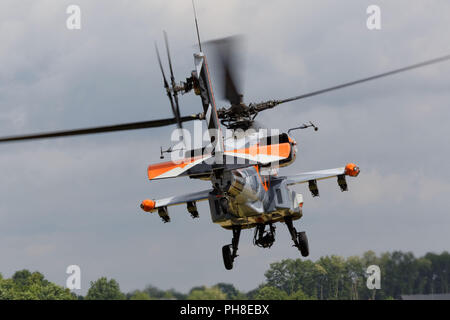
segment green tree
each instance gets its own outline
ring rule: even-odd
[[[254,300],[260,289],[264,287],[265,286],[267,285],[263,283],[264,284],[260,284],[257,288],[251,290],[246,293],[246,297],[251,300]]]
[[[147,286],[143,291],[148,294],[151,299],[168,299],[185,300],[187,297],[187,295],[179,292],[174,289],[170,289],[166,291],[158,288],[152,285],[147,285]]]
[[[165,292],[168,294],[170,294],[171,297],[177,300],[185,300],[187,299],[187,295],[177,291],[174,289],[170,289]]]
[[[0,279],[0,299],[13,300],[69,300],[76,299],[76,295],[72,294],[69,290],[48,281],[44,277],[41,273],[37,272],[32,273],[27,270],[23,270],[15,272],[11,279]]]
[[[120,290],[119,285],[116,280],[112,279],[108,281],[106,277],[102,277],[94,282],[91,281],[89,289],[85,299],[88,300],[124,300],[125,296]]]
[[[314,273],[316,281],[318,287],[317,294],[311,296],[314,296],[321,300],[325,299],[324,298],[323,288],[327,277],[327,271],[321,265],[316,263],[314,266]]]
[[[136,290],[133,292],[132,292],[129,298],[129,300],[151,300],[150,296],[145,292],[144,291]]]
[[[407,294],[409,295],[414,294],[414,285],[419,274],[419,269],[417,261],[412,252],[404,253],[400,251],[395,251],[391,253],[385,253],[381,255],[380,265],[382,276],[382,290],[378,293],[382,296],[378,298],[384,298],[387,296],[391,296],[399,300],[402,294]]]
[[[291,300],[316,300],[316,298],[315,297],[311,297],[306,294],[300,289],[298,290],[290,295],[289,295],[288,299]]]
[[[210,288],[203,286],[203,287],[192,289],[187,298],[189,300],[226,300],[227,297],[225,293],[224,293],[216,286],[210,287]]]
[[[143,291],[147,293],[152,299],[161,299],[163,298],[165,293],[164,290],[162,290],[152,285],[148,285]]]
[[[326,256],[319,259],[317,263],[321,265],[326,271],[326,283],[324,287],[325,291],[325,299],[340,299],[345,298],[344,285],[346,279],[345,274],[345,260],[341,257],[334,255],[330,256]]]
[[[245,294],[239,291],[233,284],[223,283],[218,283],[216,286],[224,293],[226,294],[226,299],[231,300],[236,299],[243,300],[247,298]]]
[[[427,293],[450,293],[450,253],[445,250],[442,254],[428,253],[423,257],[432,263],[431,265],[428,278]]]
[[[284,291],[272,286],[265,286],[261,288],[260,288],[254,299],[257,300],[287,300],[288,298],[288,294]]]
[[[293,260],[287,259],[280,262],[271,264],[269,269],[265,274],[267,281],[267,285],[275,287],[285,292],[289,295],[301,290],[308,296],[324,299],[328,298],[329,286],[329,277],[331,261],[329,257],[328,260],[316,263],[309,260],[304,261],[300,259]]]
[[[356,256],[352,256],[346,259],[345,266],[345,282],[344,287],[345,293],[342,298],[347,298],[353,300],[359,300],[361,297],[370,295],[367,288],[365,276],[366,276],[366,269],[368,265],[364,265],[364,261],[363,258]]]

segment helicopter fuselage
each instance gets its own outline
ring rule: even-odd
[[[247,154],[260,157],[267,156],[275,156],[281,153],[280,148],[288,148],[288,156],[281,160],[277,159],[271,163],[268,159],[264,164],[256,163],[252,166],[230,170],[225,170],[210,176],[213,188],[208,198],[212,221],[227,229],[230,229],[237,224],[243,228],[251,228],[261,224],[283,221],[285,216],[290,216],[295,220],[300,218],[302,214],[303,199],[301,194],[297,194],[289,189],[283,178],[277,177],[279,167],[286,166],[294,162],[296,155],[296,142],[286,133],[268,136],[255,132],[244,131],[239,134],[235,131],[233,135],[224,142],[225,150],[231,151],[236,154]],[[231,160],[243,160],[237,157]]]
[[[227,229],[231,229],[233,226],[238,225],[243,229],[255,227],[259,224],[265,224],[283,221],[286,216],[290,217],[294,220],[301,218],[302,214],[303,196],[288,188],[285,177],[277,178],[279,177],[268,175],[262,175],[258,166],[234,170],[224,175],[219,179],[212,178],[213,185],[224,184],[225,192],[220,193],[215,189],[210,193],[208,198],[212,221]]]

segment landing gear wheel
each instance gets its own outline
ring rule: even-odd
[[[231,245],[226,245],[222,247],[222,251],[225,268],[230,271],[233,267],[233,259],[231,251]]]
[[[306,235],[306,232],[299,232],[297,236],[298,244],[299,242],[299,247],[301,254],[303,257],[307,257],[309,254],[309,248],[308,239]]]
[[[239,225],[234,225],[236,226],[232,226],[232,230],[233,234],[232,243],[228,245],[223,246],[222,249],[223,258],[225,267],[227,270],[231,270],[233,268],[233,264],[234,260],[238,255],[237,254],[238,246],[241,230],[241,226]]]

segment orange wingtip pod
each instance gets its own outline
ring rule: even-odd
[[[147,199],[143,201],[140,206],[142,210],[144,210],[146,212],[151,212],[155,209],[155,205],[156,205],[155,201],[148,199]]]
[[[345,170],[345,174],[349,176],[356,177],[360,172],[360,171],[359,167],[352,163],[350,163],[346,165]]]

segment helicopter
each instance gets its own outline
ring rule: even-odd
[[[229,106],[217,108],[207,59],[202,47],[196,14],[195,21],[199,51],[194,54],[194,69],[185,81],[177,82],[174,75],[167,34],[163,34],[171,78],[166,77],[158,47],[155,43],[156,55],[162,76],[165,93],[169,100],[173,117],[162,119],[70,130],[57,131],[6,137],[0,137],[0,143],[14,142],[143,129],[175,125],[182,133],[183,123],[198,120],[207,122],[209,144],[199,149],[188,149],[181,143],[182,158],[147,166],[147,174],[150,181],[172,178],[185,177],[207,181],[211,184],[210,189],[159,199],[145,199],[139,206],[146,213],[157,213],[165,224],[171,221],[168,208],[177,205],[185,205],[188,212],[194,219],[199,218],[197,202],[208,201],[212,222],[232,232],[231,244],[226,244],[221,248],[225,269],[232,270],[237,255],[241,231],[245,229],[254,229],[253,245],[269,249],[275,241],[275,224],[280,222],[285,224],[295,246],[303,257],[309,256],[309,244],[305,231],[298,232],[293,223],[303,217],[303,195],[290,189],[295,184],[306,184],[313,197],[319,197],[318,181],[334,178],[341,191],[348,191],[347,177],[358,177],[361,168],[350,162],[341,167],[302,173],[287,176],[279,175],[280,168],[291,165],[296,159],[297,143],[291,134],[293,130],[312,128],[317,131],[318,127],[312,122],[274,134],[260,133],[255,119],[260,112],[275,108],[283,104],[304,99],[403,72],[450,60],[449,55],[346,83],[284,99],[270,100],[254,103],[245,103],[243,94],[236,80],[236,70],[232,60],[234,41],[232,37],[206,42],[215,48],[223,77],[223,98],[229,102]],[[202,112],[181,116],[179,96],[192,92],[201,99]],[[167,153],[172,153],[175,148],[161,149],[161,159]]]

